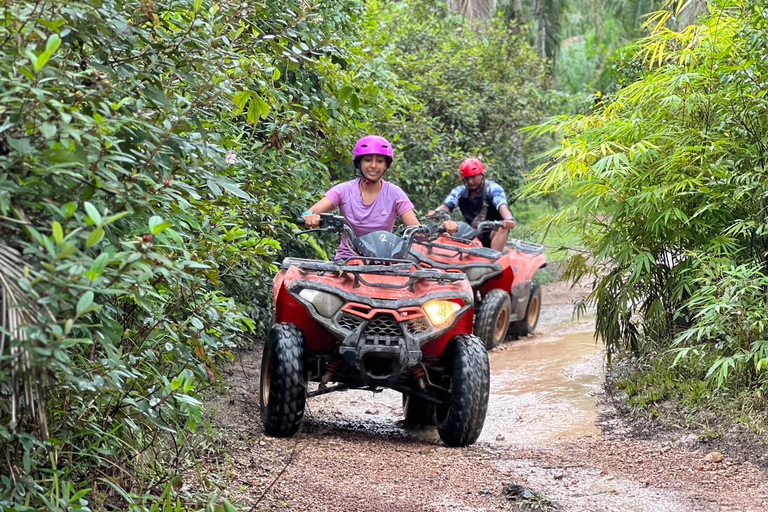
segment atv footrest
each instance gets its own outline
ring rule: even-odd
[[[403,386],[399,386],[392,389],[402,393],[408,395],[420,398],[428,402],[432,403],[436,405],[442,405],[445,403],[437,398],[427,393],[419,391]]]

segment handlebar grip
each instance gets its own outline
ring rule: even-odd
[[[305,226],[305,220],[303,217],[299,217],[301,218],[296,219],[295,223],[300,226]]]
[[[437,233],[443,233],[447,232],[447,228],[446,227],[441,225],[437,229]]]

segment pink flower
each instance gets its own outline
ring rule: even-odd
[[[236,155],[233,150],[229,150],[226,155],[225,159],[227,164],[231,166],[235,164],[236,160]]]

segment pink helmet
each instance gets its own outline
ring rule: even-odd
[[[390,166],[393,160],[394,156],[392,145],[384,137],[373,135],[367,135],[359,140],[355,146],[354,151],[354,158],[353,160],[356,168],[359,167],[359,159],[366,155],[383,155],[387,160],[387,166]]]

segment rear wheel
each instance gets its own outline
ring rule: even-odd
[[[490,382],[490,370],[487,351],[482,340],[472,335],[460,335],[452,340],[452,353],[450,387],[450,396],[447,404],[436,407],[437,426],[440,437],[446,445],[453,447],[470,445],[476,441],[482,430],[487,410]]]
[[[304,416],[307,389],[304,367],[304,337],[300,329],[292,324],[276,324],[270,329],[268,339],[262,357],[260,388],[261,416],[267,434],[279,437],[290,437],[299,430]]]
[[[525,317],[521,320],[513,323],[513,327],[514,333],[520,336],[526,336],[534,331],[537,325],[540,316],[542,295],[540,286],[537,281],[533,281],[532,284],[529,300],[526,309]]]
[[[403,406],[404,422],[406,426],[410,427],[429,426],[434,424],[434,405],[421,398],[404,394],[403,397]]]
[[[512,310],[512,306],[509,294],[499,289],[494,289],[484,296],[478,311],[475,325],[474,334],[484,342],[487,350],[492,349],[504,340],[507,334]]]

